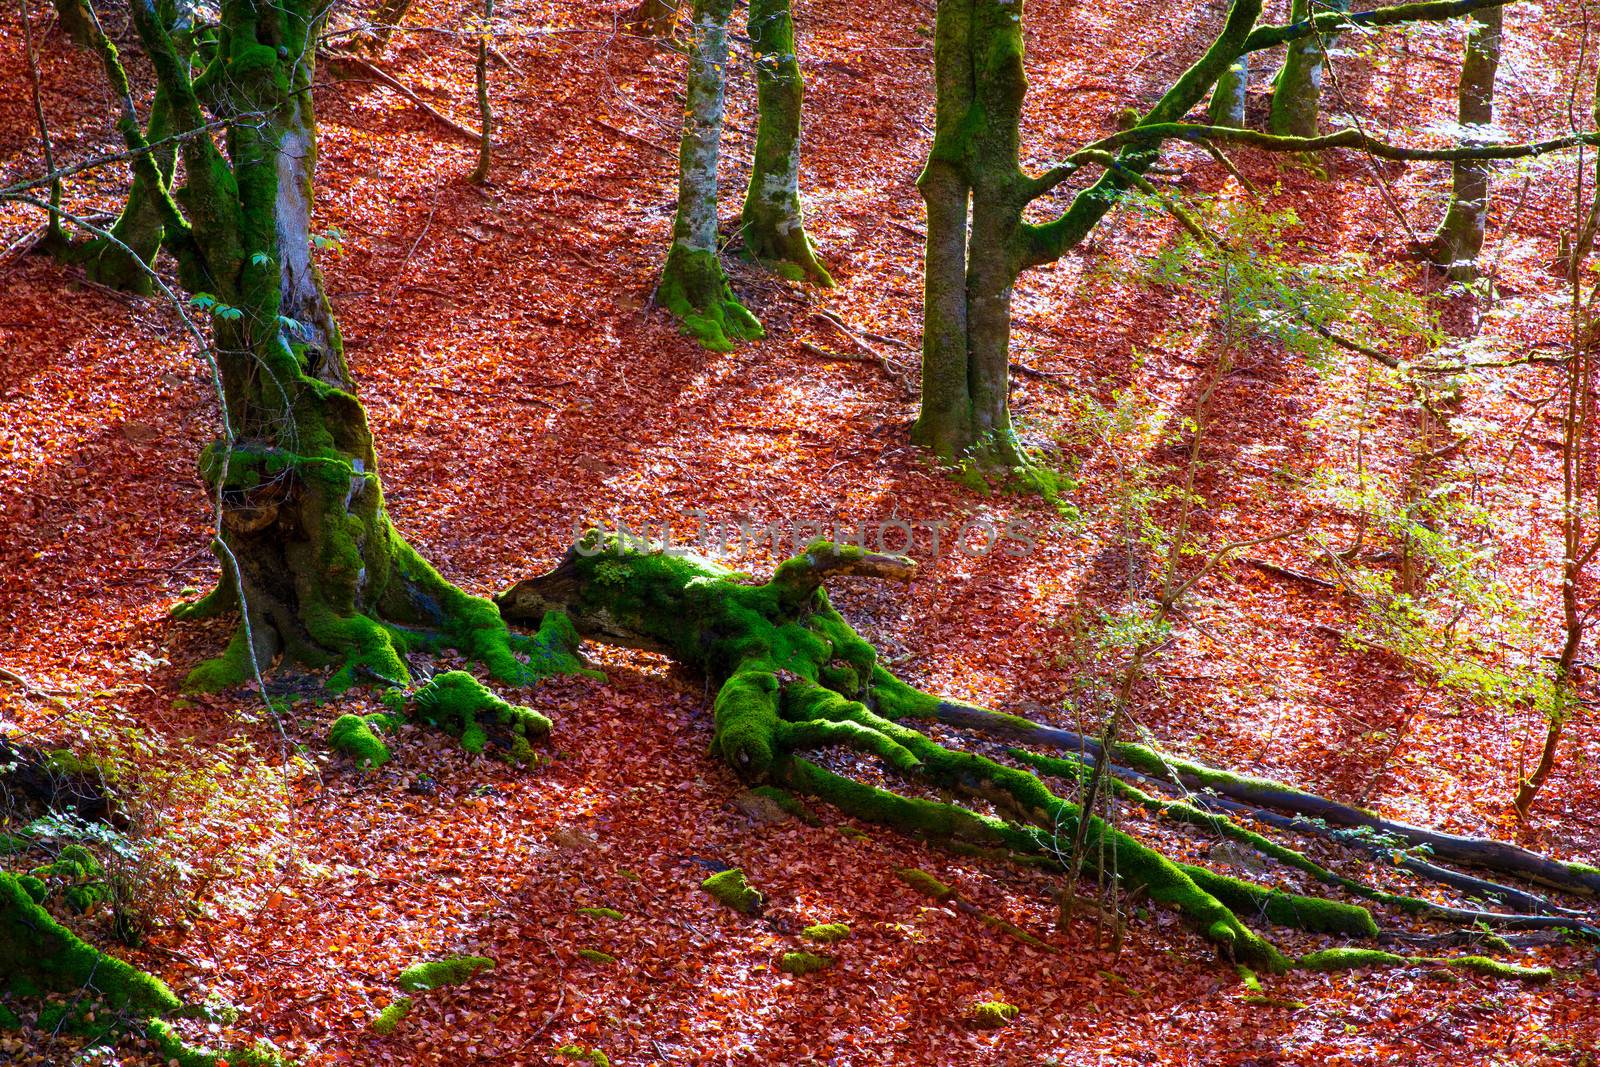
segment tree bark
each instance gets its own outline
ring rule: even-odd
[[[492,161],[493,113],[489,94],[488,73],[488,62],[494,13],[494,0],[484,0],[483,25],[479,34],[476,67],[476,89],[480,118],[480,135],[478,161],[468,179],[477,185],[487,181]]]
[[[182,141],[184,186],[174,191],[146,152],[135,157],[179,266],[180,280],[210,310],[223,403],[224,433],[201,454],[201,476],[222,505],[220,536],[215,543],[223,578],[212,594],[174,611],[182,619],[241,610],[240,625],[224,654],[194,669],[186,683],[190,689],[219,689],[253,679],[280,655],[313,667],[335,667],[330,688],[371,681],[404,684],[410,679],[404,656],[411,649],[453,647],[484,663],[502,681],[521,683],[537,678],[554,651],[547,640],[513,638],[489,602],[464,593],[440,577],[395,531],[384,505],[374,444],[312,251],[316,127],[311,95],[316,41],[327,8],[318,0],[278,0],[228,9],[219,30],[217,59],[197,84],[152,5],[134,4],[134,21],[178,129],[200,128],[206,122],[200,94],[213,84],[227,85],[225,113],[246,116],[226,125],[226,156],[209,136]],[[127,98],[126,75],[108,41],[100,51],[117,95]],[[136,124],[124,119],[122,130],[131,150],[149,147]]]
[[[1009,322],[1013,287],[1020,268],[1018,241],[1026,201],[1018,154],[1018,122],[1026,84],[1022,66],[1021,5],[989,0],[940,0],[935,33],[936,127],[934,146],[918,185],[927,208],[928,232],[924,297],[923,398],[912,438],[947,462],[971,461],[983,469],[1018,470],[1026,465],[1012,428],[1009,410]]]
[[[1212,126],[1244,127],[1249,83],[1249,58],[1247,54],[1238,57],[1216,83],[1208,110],[1208,120]]]
[[[757,84],[759,117],[752,173],[742,211],[742,234],[748,254],[794,280],[806,279],[830,289],[833,283],[805,230],[799,192],[803,98],[803,78],[797,56],[790,0],[751,0],[748,21]]]
[[[708,350],[731,351],[735,340],[760,338],[763,334],[758,320],[734,298],[720,261],[717,228],[718,159],[724,110],[727,57],[727,24],[733,0],[696,0],[692,13],[689,69],[683,129],[680,143],[678,205],[671,246],[656,293],[657,300],[679,320],[682,332],[699,340]]]
[[[1315,137],[1317,133],[1320,110],[1320,94],[1327,49],[1332,48],[1336,34],[1317,32],[1289,42],[1285,62],[1277,77],[1272,97],[1269,118],[1269,132],[1281,136]],[[1293,0],[1290,22],[1298,24],[1311,19],[1313,0]],[[1328,0],[1327,9],[1348,10],[1348,0]]]
[[[1459,161],[1452,166],[1452,194],[1447,212],[1429,247],[1430,259],[1457,281],[1469,281],[1476,275],[1478,257],[1485,239],[1490,189],[1490,164],[1480,161]],[[1476,146],[1486,143],[1493,120],[1495,80],[1501,52],[1503,9],[1496,7],[1474,12],[1468,33],[1458,91],[1458,118],[1463,146]]]

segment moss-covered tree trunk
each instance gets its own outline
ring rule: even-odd
[[[159,188],[136,170],[125,206],[109,231],[126,249],[99,238],[89,242],[81,252],[88,275],[101,284],[131,292],[147,294],[153,291],[150,267],[160,249],[164,230],[162,210],[158,202]],[[173,134],[169,107],[164,90],[158,88],[152,103],[146,138],[153,144]],[[172,181],[176,160],[176,146],[170,144],[155,151],[155,163],[161,177],[167,185]]]
[[[1491,171],[1488,162],[1468,160],[1452,164],[1452,193],[1447,212],[1429,247],[1430,258],[1458,281],[1473,278],[1486,233]],[[1458,117],[1463,145],[1485,144],[1493,121],[1495,80],[1501,53],[1503,8],[1495,7],[1474,12],[1469,26],[1458,90]]]
[[[1009,335],[1011,296],[1020,265],[1019,241],[1026,198],[1018,156],[1018,122],[1026,84],[1022,66],[1021,4],[987,0],[943,0],[938,7],[935,34],[936,125],[934,146],[918,184],[926,206],[928,231],[924,302],[922,405],[911,436],[947,462],[971,460],[982,467],[1012,469],[1024,465],[1009,412]]]
[[[692,11],[686,100],[680,144],[678,202],[671,245],[657,291],[657,300],[679,320],[683,332],[712,350],[731,350],[734,340],[759,338],[763,334],[756,318],[734,298],[720,260],[717,227],[718,160],[724,111],[727,58],[727,26],[733,0],[696,0]]]
[[[1327,55],[1336,38],[1335,34],[1314,32],[1289,43],[1286,58],[1275,82],[1268,121],[1269,132],[1282,136],[1314,137],[1318,133],[1321,87]],[[1348,0],[1330,0],[1313,4],[1312,0],[1293,0],[1290,22],[1304,24],[1316,11],[1349,9]]]
[[[182,141],[184,184],[174,191],[145,152],[137,157],[184,284],[210,312],[224,404],[225,433],[201,455],[201,475],[223,504],[221,536],[216,546],[223,580],[212,594],[175,611],[181,619],[245,609],[227,652],[190,673],[190,687],[212,689],[247,681],[281,655],[304,665],[337,668],[332,685],[379,681],[403,685],[410,676],[403,656],[409,649],[450,645],[482,661],[502,680],[524,683],[542,672],[516,654],[540,657],[547,648],[536,639],[512,639],[492,605],[445,582],[396,532],[384,506],[373,440],[312,252],[316,128],[311,97],[316,41],[326,9],[318,0],[232,0],[224,6],[213,59],[198,79],[151,5],[134,5],[134,21],[178,129],[201,128],[209,110],[227,123],[222,149],[208,136]],[[125,96],[126,81],[113,46],[103,41],[102,56],[114,87]],[[137,150],[146,143],[136,124],[123,123],[124,138]]]
[[[750,0],[748,25],[757,84],[759,118],[752,173],[741,215],[742,234],[747,253],[795,280],[805,279],[830,288],[832,279],[818,257],[805,229],[799,193],[803,99],[803,77],[798,60],[790,0]]]
[[[1246,123],[1246,108],[1248,100],[1249,76],[1249,55],[1242,55],[1229,66],[1214,88],[1208,110],[1208,120],[1212,126],[1243,128]]]

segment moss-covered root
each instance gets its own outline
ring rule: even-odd
[[[1550,967],[1527,967],[1508,963],[1477,955],[1449,957],[1406,956],[1379,950],[1351,948],[1332,948],[1301,956],[1295,964],[1298,969],[1327,972],[1365,969],[1379,967],[1430,965],[1469,971],[1497,978],[1514,979],[1535,983],[1547,982],[1554,976]]]
[[[364,717],[346,713],[334,722],[328,737],[329,745],[333,750],[349,756],[360,766],[368,768],[380,767],[391,759],[391,754],[387,746],[377,735],[373,727],[385,728],[390,724],[389,716],[380,714]]]
[[[459,956],[419,962],[408,967],[398,976],[397,983],[401,988],[409,992],[421,992],[464,982],[480,972],[495,967],[495,960],[486,957],[474,956]]]
[[[194,1045],[185,1041],[175,1028],[160,1020],[152,1020],[146,1030],[146,1036],[166,1064],[181,1067],[290,1067],[291,1062],[263,1044],[255,1047],[217,1050]]]
[[[735,298],[715,251],[696,250],[675,244],[669,253],[656,294],[657,301],[679,321],[681,332],[698,340],[705,348],[715,351],[731,351],[735,341],[760,339],[764,332],[758,319]]]
[[[372,1021],[370,1026],[373,1031],[384,1036],[392,1034],[414,1006],[414,998],[402,996],[385,1006]]]
[[[973,1004],[967,1011],[967,1018],[973,1026],[983,1029],[997,1029],[1005,1027],[1015,1020],[1020,1013],[1020,1009],[1013,1005],[999,1001],[986,1001]]]
[[[702,881],[701,888],[726,907],[746,915],[759,915],[765,902],[764,895],[749,884],[743,871],[738,868],[732,868],[713,875]]]
[[[131,1017],[150,1018],[177,1010],[182,1003],[162,981],[90,946],[56,922],[12,875],[0,873],[0,988],[16,993],[96,991],[112,1010]]]
[[[530,762],[533,756],[531,741],[546,736],[551,728],[551,720],[531,708],[509,704],[491,692],[466,671],[449,671],[437,675],[413,695],[414,717],[420,721],[436,726],[459,737],[464,748],[471,753],[481,753],[492,743],[505,750],[515,762]]]

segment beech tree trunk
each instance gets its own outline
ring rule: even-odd
[[[1276,79],[1269,117],[1269,133],[1282,136],[1315,137],[1318,132],[1321,87],[1327,50],[1333,46],[1336,35],[1325,33],[1312,33],[1289,43],[1285,62]],[[1308,20],[1314,13],[1326,10],[1348,10],[1348,0],[1329,0],[1315,4],[1310,0],[1293,0],[1290,22],[1299,23]]]
[[[1022,65],[1021,4],[992,0],[940,0],[935,29],[936,126],[934,146],[918,184],[927,209],[927,228],[921,409],[911,437],[947,462],[969,460],[988,468],[1021,468],[1025,463],[1013,432],[1009,409],[1009,327],[1012,290],[1021,265],[1017,247],[1026,199],[1018,157],[1018,123],[1026,83]]]
[[[1208,110],[1208,121],[1212,126],[1244,128],[1249,82],[1249,55],[1241,55],[1217,81]]]
[[[211,137],[188,138],[181,145],[185,185],[172,191],[136,123],[124,121],[121,128],[179,266],[181,282],[210,313],[223,403],[224,434],[202,452],[200,475],[222,503],[221,582],[211,594],[174,611],[182,619],[240,610],[240,624],[225,653],[191,672],[187,687],[214,690],[250,680],[281,655],[305,665],[337,668],[329,685],[336,689],[361,681],[403,684],[410,678],[403,654],[417,648],[455,647],[486,664],[500,680],[523,683],[541,675],[537,658],[548,651],[540,639],[512,638],[490,602],[466,594],[441,578],[396,532],[384,506],[374,444],[312,252],[316,127],[311,98],[316,41],[326,9],[320,0],[274,0],[227,8],[218,32],[217,58],[199,84],[151,5],[134,4],[134,22],[178,129],[197,129],[207,122],[201,94],[216,84],[229,90],[206,99],[226,123],[225,154]],[[100,54],[117,95],[127,97],[127,81],[113,46],[101,39]]]
[[[1453,164],[1451,198],[1447,212],[1429,247],[1430,258],[1456,281],[1468,281],[1476,275],[1478,258],[1485,239],[1490,189],[1491,165],[1482,161],[1464,161]],[[1495,7],[1474,12],[1467,37],[1458,92],[1458,115],[1462,143],[1467,146],[1486,144],[1493,121],[1495,80],[1501,53],[1503,8]]]
[[[657,300],[679,320],[682,331],[712,350],[731,350],[734,340],[760,338],[763,334],[758,320],[734,298],[720,261],[717,227],[718,163],[724,109],[727,59],[727,24],[733,0],[696,0],[692,11],[689,67],[683,127],[680,143],[678,205],[671,246],[656,293]]]
[[[797,56],[790,0],[750,0],[748,26],[757,84],[759,118],[752,173],[742,211],[742,234],[748,254],[794,280],[806,280],[832,288],[832,278],[819,260],[804,226],[799,187],[803,101],[803,78]]]

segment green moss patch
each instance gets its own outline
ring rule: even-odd
[[[807,939],[823,943],[831,943],[843,940],[850,935],[850,927],[843,923],[812,924],[804,928],[801,933]]]
[[[14,875],[0,874],[0,980],[10,992],[28,996],[43,992],[78,993],[86,989],[98,992],[112,1011],[146,1018],[176,1011],[182,1003],[162,981],[88,945],[54,920],[29,894]]]
[[[747,882],[744,872],[737,867],[713,875],[702,881],[701,888],[726,907],[746,915],[758,915],[766,901],[764,895]]]
[[[577,955],[588,962],[605,965],[613,964],[619,961],[616,957],[601,950],[590,948],[579,949]]]
[[[777,965],[778,970],[789,975],[800,976],[824,970],[832,967],[835,961],[832,957],[805,952],[785,952],[780,958]]]
[[[625,914],[616,909],[608,907],[581,907],[576,910],[577,914],[588,918],[603,919],[614,921],[619,921],[625,918]]]
[[[416,963],[402,971],[397,980],[398,985],[409,992],[427,991],[444,986],[462,983],[480,972],[495,967],[495,961],[486,957],[472,956],[460,956]]]
[[[403,1019],[407,1016],[414,1006],[414,1000],[409,997],[400,997],[385,1007],[372,1021],[370,1026],[373,1031],[386,1036],[393,1033]]]
[[[552,1050],[554,1055],[565,1058],[588,1063],[595,1067],[610,1067],[610,1060],[603,1051],[570,1044],[558,1047]]]
[[[974,1026],[986,1029],[997,1029],[1007,1026],[1019,1016],[1021,1010],[1013,1005],[999,1001],[987,1001],[973,1004],[968,1012],[968,1017]]]
[[[515,762],[531,762],[533,755],[529,742],[548,735],[552,724],[547,717],[528,707],[510,704],[495,695],[465,671],[449,671],[437,675],[415,693],[413,698],[414,714],[417,719],[445,730],[460,738],[463,748],[472,753],[482,753],[491,742],[505,748]]]
[[[1354,970],[1378,967],[1424,965],[1440,966],[1469,971],[1493,977],[1543,983],[1553,978],[1554,972],[1549,967],[1525,967],[1475,955],[1456,957],[1410,957],[1379,950],[1352,948],[1333,948],[1311,953],[1299,958],[1296,965],[1301,969],[1326,972]]]
[[[333,750],[349,756],[359,765],[369,768],[378,768],[392,759],[389,749],[373,730],[367,719],[353,714],[345,714],[335,721],[328,736],[329,745]]]

